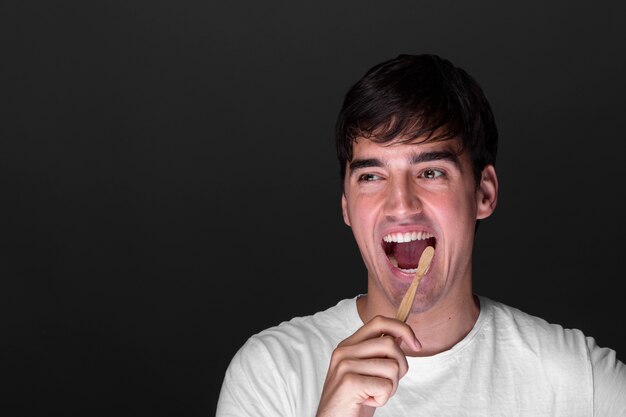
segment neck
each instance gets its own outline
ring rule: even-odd
[[[478,318],[480,311],[480,306],[478,298],[472,295],[471,287],[462,292],[466,294],[461,297],[444,297],[426,311],[419,313],[411,313],[406,323],[412,328],[423,347],[418,356],[431,356],[448,350],[463,339],[472,329]],[[363,296],[357,302],[357,306],[360,317],[365,323],[373,318],[376,314],[380,314],[371,301],[369,296]],[[394,314],[383,314],[390,316]]]
[[[422,344],[422,349],[419,356],[431,356],[449,350],[460,341],[467,336],[474,326],[480,314],[480,305],[477,296],[470,295],[459,302],[449,305],[439,305],[427,311],[418,314],[414,314],[408,318],[407,322],[411,327]]]

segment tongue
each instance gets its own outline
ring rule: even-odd
[[[418,241],[414,241],[405,243],[398,243],[394,245],[393,254],[396,259],[399,268],[406,269],[413,269],[417,268],[421,254],[428,244],[426,240]]]

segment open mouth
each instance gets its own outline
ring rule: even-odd
[[[382,246],[386,254],[392,265],[401,270],[402,272],[412,274],[416,273],[420,257],[422,253],[427,246],[432,246],[436,249],[436,240],[433,235],[427,232],[410,232],[406,233],[392,233],[384,236]]]

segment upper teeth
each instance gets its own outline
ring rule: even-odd
[[[428,239],[434,237],[433,235],[427,232],[410,232],[406,233],[392,233],[384,236],[383,240],[386,242],[394,242],[401,243],[413,241],[418,240],[423,240]]]

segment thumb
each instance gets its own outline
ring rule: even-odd
[[[401,338],[399,338],[396,340],[402,350],[406,356],[418,356],[422,349],[422,345],[416,337],[412,342],[408,342]]]

